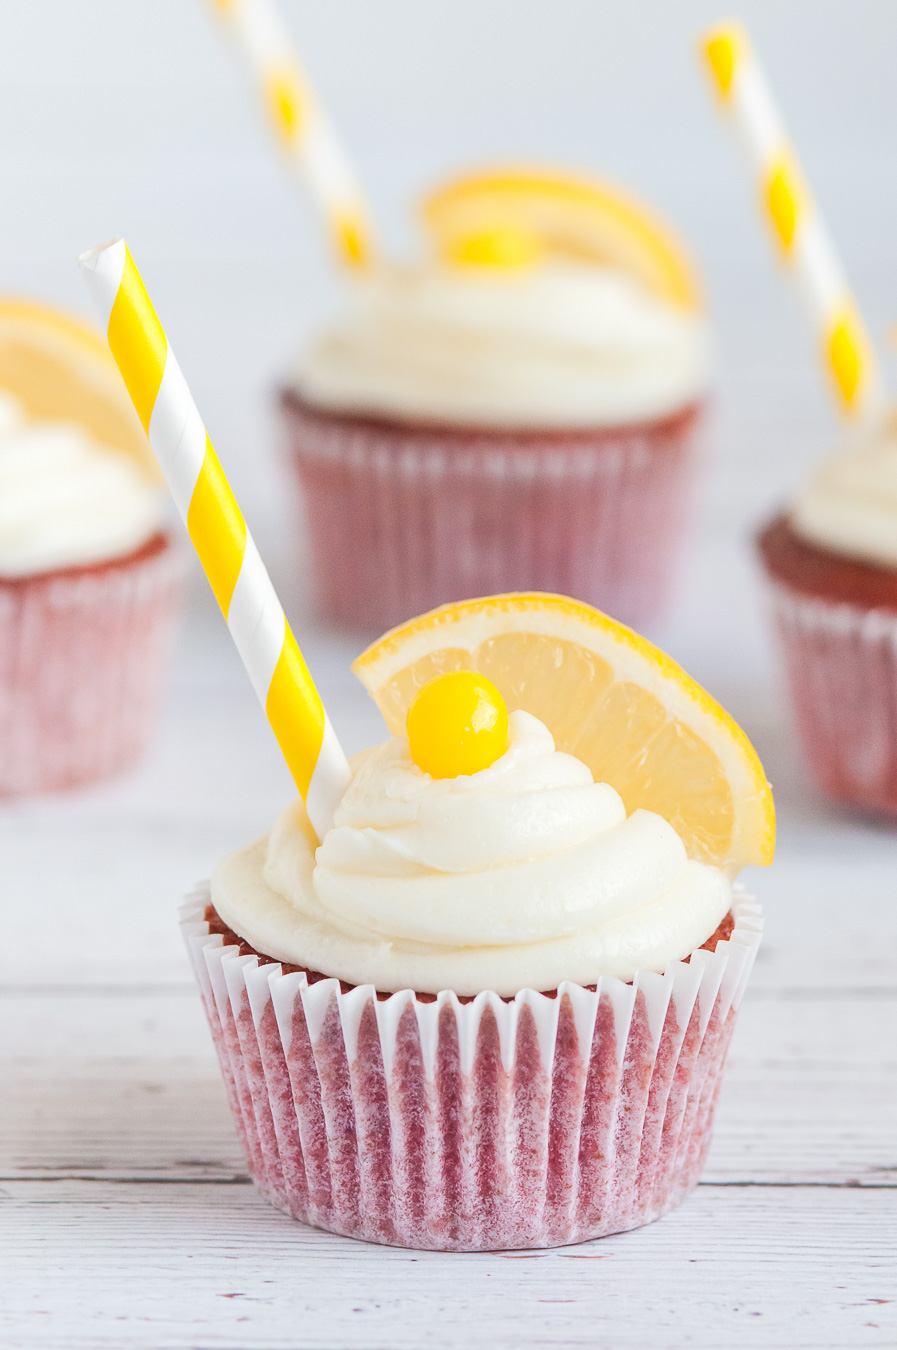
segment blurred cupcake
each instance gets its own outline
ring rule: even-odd
[[[697,1181],[706,1155],[725,1056],[760,933],[759,908],[733,884],[742,865],[770,862],[774,829],[771,792],[751,746],[723,711],[660,651],[595,611],[557,596],[496,597],[448,607],[389,634],[355,664],[393,731],[391,739],[357,757],[333,825],[318,846],[301,803],[290,805],[267,835],[228,857],[183,911],[183,926],[251,1175],[271,1202],[315,1226],[372,1241],[447,1250],[547,1247],[646,1224],[681,1201]]]
[[[761,534],[758,547],[772,590],[775,616],[785,658],[796,718],[805,754],[822,789],[835,800],[889,815],[897,815],[897,414],[891,413],[878,430],[825,462],[798,495],[792,510],[777,517]]]
[[[118,771],[134,760],[145,745],[155,719],[172,634],[179,566],[165,527],[166,505],[142,430],[103,341],[66,315],[25,302],[0,301],[0,794],[20,794],[68,787]]]
[[[491,591],[538,589],[570,593],[630,622],[642,623],[661,609],[673,574],[694,465],[695,433],[708,377],[707,331],[693,276],[676,242],[639,207],[598,183],[546,174],[497,171],[452,183],[425,202],[424,214],[434,245],[432,260],[417,267],[379,267],[359,281],[351,314],[312,344],[283,400],[290,446],[302,487],[322,614],[345,624],[382,628],[437,604]]]

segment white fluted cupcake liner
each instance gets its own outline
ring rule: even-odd
[[[663,973],[640,972],[631,984],[604,977],[593,990],[565,982],[552,996],[525,990],[508,1002],[488,991],[465,1003],[448,991],[433,998],[406,991],[378,998],[372,985],[342,989],[338,979],[309,979],[229,945],[205,921],[209,892],[205,886],[182,907],[181,920],[251,1177],[270,1201],[299,1220],[336,1233],[405,1247],[450,1250],[537,1248],[576,1242],[648,1223],[679,1203],[695,1185],[705,1161],[722,1070],[740,1000],[763,930],[760,906],[742,893],[733,904],[734,930],[714,951],[698,950]]]
[[[415,427],[330,414],[287,394],[284,404],[291,453],[300,479],[315,569],[319,607],[325,616],[348,625],[384,629],[447,602],[508,591],[540,590],[572,595],[638,627],[661,611],[666,601],[685,524],[695,465],[697,408],[667,418],[614,429],[532,432]]]
[[[774,616],[783,652],[796,720],[806,758],[822,790],[833,799],[874,811],[897,816],[897,613],[807,596],[770,576]]]
[[[66,788],[112,774],[134,761],[146,744],[155,722],[172,640],[182,564],[176,548],[166,538],[123,560],[20,579],[0,581],[0,796]]]

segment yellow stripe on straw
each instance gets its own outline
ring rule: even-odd
[[[269,687],[265,703],[265,711],[275,736],[282,748],[295,782],[306,801],[320,760],[322,743],[328,726],[322,704],[295,638],[287,624],[281,651]],[[340,798],[350,775],[346,763],[344,776],[340,777]],[[332,810],[328,813],[326,829],[315,826],[320,839],[332,823]]]
[[[743,27],[730,23],[707,33],[701,45],[708,72],[724,107],[733,114],[758,172],[762,208],[784,262],[793,268],[800,279],[816,325],[821,359],[842,411],[848,416],[870,420],[882,414],[883,398],[877,358],[833,244],[792,151],[777,104]]]
[[[711,68],[719,93],[724,100],[730,97],[737,62],[741,45],[741,32],[733,27],[717,30],[705,39],[705,54]]]
[[[333,732],[321,700],[167,340],[131,255],[121,239],[84,255],[79,260],[105,322],[110,347],[186,525],[193,544],[319,837],[326,833],[350,775],[348,764]]]
[[[793,249],[798,222],[804,211],[801,193],[797,183],[795,168],[782,157],[771,165],[765,182],[764,204],[772,223],[778,241],[785,254],[789,254]]]
[[[242,565],[247,533],[245,522],[228,484],[215,452],[207,435],[204,459],[188,509],[186,523],[191,540],[204,568],[216,599],[226,619]]]
[[[289,148],[301,137],[308,118],[309,101],[294,71],[269,71],[263,81],[270,117],[283,143]]]
[[[122,277],[108,321],[107,340],[140,420],[148,434],[151,415],[158,395],[167,359],[167,340],[129,252],[125,249],[125,259]]]
[[[835,317],[825,339],[825,356],[830,365],[846,406],[852,406],[858,396],[862,367],[861,353],[863,341],[857,316],[847,312]]]
[[[341,263],[351,269],[363,269],[371,263],[374,248],[367,207],[351,164],[296,55],[295,50],[273,0],[211,0],[218,11],[229,22],[257,78],[268,116],[282,148],[307,180],[323,214],[333,246]]]

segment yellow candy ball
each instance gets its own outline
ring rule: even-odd
[[[448,778],[473,774],[488,767],[508,749],[508,710],[500,692],[490,680],[472,671],[456,671],[437,677],[419,691],[408,710],[406,728],[412,758],[419,768],[435,778]]]
[[[540,260],[543,250],[542,243],[535,233],[525,228],[514,225],[497,225],[452,241],[447,252],[448,260],[456,266],[507,269],[528,268]]]

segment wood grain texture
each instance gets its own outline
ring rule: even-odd
[[[585,1246],[534,1254],[444,1256],[368,1246],[306,1229],[270,1209],[249,1185],[59,1183],[5,1183],[1,1256],[8,1287],[0,1317],[0,1334],[15,1327],[16,1346],[217,1348],[255,1350],[333,1346],[363,1350],[508,1346],[555,1347],[681,1345],[781,1347],[790,1350],[893,1345],[897,1330],[897,1280],[883,1253],[897,1221],[897,1192],[842,1189],[759,1190],[702,1186],[683,1209],[647,1229]]]

